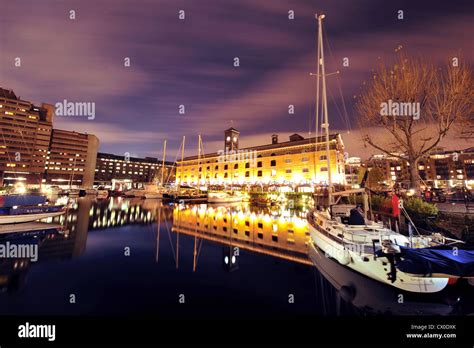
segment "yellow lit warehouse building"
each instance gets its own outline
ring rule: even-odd
[[[215,153],[206,154],[199,156],[186,157],[183,161],[178,161],[176,171],[176,184],[206,185],[237,184],[243,185],[262,184],[290,185],[299,184],[322,184],[327,183],[328,175],[325,137],[319,137],[305,138],[298,134],[294,134],[289,137],[289,141],[279,142],[277,135],[273,135],[270,144],[239,149],[239,131],[231,127],[224,132],[224,149]],[[333,183],[345,184],[344,159],[344,145],[340,134],[330,134],[330,150],[331,176]]]

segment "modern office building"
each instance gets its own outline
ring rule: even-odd
[[[346,184],[352,187],[353,188],[359,188],[361,179],[360,175],[360,170],[362,163],[361,158],[359,157],[350,157],[346,159],[345,166],[345,172]]]
[[[423,184],[427,186],[446,188],[458,186],[466,186],[470,188],[474,188],[474,148],[457,151],[445,151],[438,149],[428,156],[421,159],[418,164],[419,174]],[[386,184],[390,186],[396,183],[409,184],[409,166],[408,162],[397,157],[384,155],[375,155],[363,163],[363,167],[372,168],[377,167],[383,174],[383,178]]]
[[[115,183],[123,184],[126,188],[138,186],[143,183],[149,183],[155,180],[161,181],[162,161],[152,157],[138,158],[139,157],[122,156],[105,153],[98,153],[95,171],[95,185],[115,186]],[[171,182],[175,180],[174,175],[174,167],[172,162],[165,162],[163,177],[165,182]]]
[[[0,186],[21,183],[32,185],[50,184],[61,185],[67,185],[72,181],[74,185],[91,186],[93,182],[96,155],[98,147],[98,140],[95,136],[91,135],[53,129],[55,110],[53,105],[43,103],[41,106],[36,106],[30,102],[18,98],[13,91],[0,88]]]
[[[99,140],[95,135],[80,133],[69,131],[53,129],[51,139],[45,170],[45,179],[47,184],[59,185],[71,184],[72,186],[89,187],[93,186]]]
[[[272,135],[272,140],[270,144],[244,148],[239,148],[239,140],[240,134],[234,127],[224,131],[224,139],[223,150],[199,156],[186,157],[183,161],[178,161],[176,171],[176,182],[186,184],[209,184],[213,185],[226,184],[266,184],[287,185],[321,183],[327,183],[328,177],[327,156],[325,138],[320,137],[305,138],[298,134],[294,134],[289,137],[289,141],[279,142],[278,135]],[[344,145],[340,134],[330,134],[330,143],[331,178],[334,183],[345,184],[344,164]]]

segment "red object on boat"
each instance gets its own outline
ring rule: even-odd
[[[457,283],[458,279],[459,278],[450,278],[452,277],[448,278],[448,285],[453,285]]]
[[[392,207],[392,216],[394,217],[398,217],[400,214],[399,200],[398,197],[394,194],[392,197],[391,201]]]

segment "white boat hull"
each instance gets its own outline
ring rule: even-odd
[[[162,199],[163,196],[162,193],[158,192],[155,193],[151,192],[147,192],[149,193],[145,193],[144,197],[146,198],[144,199]]]
[[[441,278],[417,276],[411,275],[398,270],[396,272],[396,278],[393,282],[388,277],[390,271],[391,265],[386,257],[379,257],[375,258],[373,252],[369,251],[370,246],[366,244],[358,250],[350,250],[356,249],[352,243],[352,248],[342,244],[320,231],[310,224],[308,224],[312,243],[317,247],[324,252],[325,256],[335,259],[339,263],[353,270],[378,281],[406,291],[420,293],[432,293],[442,291],[447,285],[450,278]],[[323,224],[322,228],[325,229],[327,226]]]
[[[208,196],[208,203],[212,203],[216,204],[223,203],[235,203],[242,202],[243,200],[243,196],[239,194],[234,194],[216,193],[218,194],[209,193]]]
[[[0,225],[5,224],[10,224],[19,223],[30,222],[44,219],[61,215],[65,213],[65,211],[60,211],[58,212],[43,213],[33,214],[9,215],[7,216],[0,216]]]

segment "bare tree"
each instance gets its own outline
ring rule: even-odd
[[[366,84],[358,98],[356,106],[359,124],[365,143],[384,153],[408,162],[411,186],[416,192],[420,192],[420,180],[418,165],[420,159],[427,155],[437,147],[441,141],[455,125],[460,125],[474,113],[474,93],[473,76],[471,68],[459,60],[452,60],[442,68],[417,58],[410,58],[398,52],[397,61],[390,66],[383,64],[375,71],[370,82]]]

